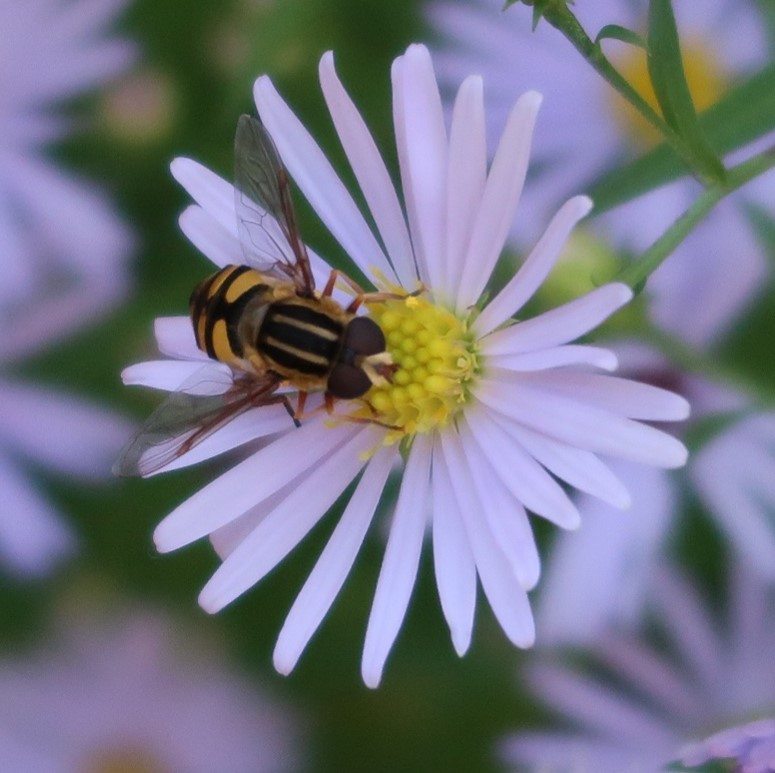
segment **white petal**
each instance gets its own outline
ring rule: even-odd
[[[629,491],[607,466],[592,453],[555,440],[539,432],[512,422],[503,425],[504,429],[516,438],[534,458],[554,475],[574,487],[600,499],[620,509],[628,509],[632,502]]]
[[[414,44],[409,47],[404,55],[393,62],[393,90],[394,120],[403,188],[420,279],[433,289],[440,281],[444,270],[447,151],[447,141],[440,96],[429,53],[425,46]]]
[[[243,253],[238,239],[232,230],[225,229],[208,212],[198,205],[191,205],[185,209],[179,218],[179,225],[184,234],[198,250],[220,268],[224,266],[234,264],[238,265],[244,262]]]
[[[432,531],[434,563],[437,587],[442,608],[450,630],[454,647],[459,656],[464,655],[470,645],[473,627],[476,596],[476,569],[466,531],[450,479],[450,475],[440,451],[434,451],[433,460],[431,498],[433,512]]]
[[[364,463],[360,456],[378,442],[374,427],[359,427],[356,433],[350,433],[347,441],[329,455],[296,485],[288,496],[270,513],[261,522],[226,559],[200,593],[199,604],[210,613],[217,612],[265,576],[293,549],[342,494]]]
[[[268,77],[262,76],[254,84],[254,96],[259,114],[276,145],[283,163],[317,214],[349,256],[366,276],[371,276],[374,267],[391,281],[396,282],[395,274],[365,220],[333,168],[317,144],[275,89]]]
[[[228,233],[237,236],[237,221],[234,197],[234,188],[231,184],[198,162],[187,158],[180,157],[173,160],[170,167],[173,176],[186,190],[197,203]]]
[[[686,463],[687,449],[675,438],[650,426],[633,421],[567,398],[545,393],[512,380],[490,381],[482,379],[477,386],[476,396],[495,412],[573,446],[599,453],[661,467],[680,467]]]
[[[328,108],[345,152],[357,179],[381,236],[389,258],[395,269],[402,286],[412,289],[417,279],[412,246],[403,211],[391,178],[372,136],[359,112],[342,85],[335,70],[333,52],[327,52],[321,59],[319,67],[320,82]]]
[[[191,320],[188,316],[177,316],[173,317],[157,317],[154,322],[154,331],[158,348],[162,353],[174,358],[186,360],[196,360],[202,362],[207,362],[211,361],[207,354],[197,347]]]
[[[454,300],[457,296],[457,289],[461,280],[464,262],[485,184],[487,174],[486,137],[482,77],[472,75],[461,84],[455,101],[450,132],[447,179],[446,226],[446,255],[445,268],[438,290],[444,299]]]
[[[572,365],[584,365],[612,371],[617,368],[618,363],[616,355],[608,349],[585,345],[564,345],[555,347],[514,354],[488,355],[487,360],[488,364],[494,367],[522,372],[536,371]]]
[[[468,467],[460,440],[456,433],[450,431],[442,434],[442,446],[445,460],[449,468],[451,482],[456,493],[482,585],[495,615],[507,636],[517,647],[532,647],[535,634],[533,621],[526,592],[519,584],[503,552],[496,542],[487,524],[482,523],[471,472]]]
[[[653,421],[680,421],[689,417],[690,407],[686,399],[672,392],[647,384],[624,378],[598,374],[563,370],[523,374],[523,383],[533,386],[539,389],[570,397],[586,403],[630,418]]]
[[[353,428],[348,426],[327,427],[322,419],[309,421],[296,431],[290,432],[257,452],[213,481],[176,508],[157,527],[153,537],[159,552],[168,552],[209,534],[237,517],[324,459],[354,434]]]
[[[536,349],[564,344],[577,338],[595,328],[614,312],[632,298],[632,291],[624,284],[612,283],[596,289],[581,297],[526,321],[519,322],[504,329],[492,333],[481,340],[485,354],[510,354],[531,351]]]
[[[163,360],[156,360],[137,363],[127,367],[120,373],[123,384],[130,386],[142,386],[167,391],[177,391],[181,385],[205,367],[201,362],[195,361]]]
[[[394,446],[380,448],[369,462],[359,483],[321,555],[290,610],[277,640],[273,657],[275,667],[280,673],[287,674],[294,668],[301,654],[333,603],[353,565],[372,519],[398,450]]]
[[[373,602],[366,633],[362,663],[362,678],[368,687],[375,688],[379,685],[386,660],[404,618],[416,577],[426,523],[426,512],[430,481],[431,443],[426,435],[416,437],[407,461]]]
[[[481,295],[500,255],[513,222],[516,209],[522,190],[528,165],[533,128],[542,97],[537,92],[527,92],[517,101],[510,115],[494,157],[479,207],[465,259],[462,275],[458,290],[457,309],[464,309],[475,303]]]
[[[474,443],[489,462],[502,482],[516,499],[530,510],[550,520],[562,528],[576,528],[580,522],[577,509],[564,491],[538,463],[507,433],[496,422],[493,416],[480,405],[471,408],[464,434],[466,441]]]
[[[238,448],[246,443],[275,433],[293,430],[293,425],[285,407],[280,405],[254,408],[230,420],[226,425],[203,440],[186,453],[178,457],[157,472],[165,472],[190,466],[224,453]]]
[[[495,541],[503,552],[521,586],[526,590],[530,590],[537,584],[540,573],[540,560],[527,513],[521,503],[512,494],[501,480],[484,455],[480,453],[472,439],[471,431],[466,420],[460,437],[482,509]]]
[[[557,213],[538,242],[513,278],[485,308],[473,324],[473,329],[479,337],[486,335],[517,313],[541,285],[554,266],[571,231],[580,220],[587,215],[592,207],[592,201],[584,196],[577,196],[566,202]]]

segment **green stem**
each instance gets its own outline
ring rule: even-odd
[[[563,34],[582,55],[589,64],[647,121],[659,132],[685,163],[694,176],[705,185],[714,184],[717,180],[717,175],[709,175],[703,159],[697,157],[693,150],[664,120],[616,69],[603,54],[601,49],[588,35],[564,2],[547,5],[542,11],[542,17]]]
[[[717,203],[732,192],[775,166],[775,146],[728,170],[725,180],[715,183],[701,193],[695,201],[652,246],[645,251],[639,260],[625,268],[616,276],[615,280],[624,282],[636,291],[686,237],[701,220],[705,218]]]

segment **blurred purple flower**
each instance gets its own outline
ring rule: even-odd
[[[684,766],[692,768],[714,760],[725,760],[734,759],[735,763],[734,773],[775,773],[775,719],[763,719],[723,730],[702,741],[690,745],[681,755],[681,762]]]
[[[741,720],[771,715],[775,706],[775,639],[774,592],[741,564],[734,565],[723,615],[701,600],[692,584],[674,570],[657,570],[653,600],[654,638],[609,629],[591,651],[593,670],[583,673],[566,658],[568,651],[558,650],[529,662],[525,673],[529,685],[538,698],[571,725],[570,729],[520,732],[504,744],[504,756],[521,771],[565,772],[571,760],[595,773],[654,773],[678,758],[686,746],[715,728],[727,727]]]
[[[0,514],[0,563],[16,574],[41,574],[57,559],[73,548],[74,538],[42,494],[25,477],[27,463],[78,477],[96,478],[109,472],[109,461],[129,431],[127,423],[79,398],[24,383],[8,375],[17,362],[93,319],[125,294],[127,287],[125,264],[133,242],[129,230],[98,188],[52,162],[46,151],[49,143],[70,133],[73,125],[61,115],[60,103],[102,84],[125,69],[134,56],[134,47],[126,41],[109,37],[105,31],[126,3],[114,0],[0,0],[0,233],[3,279],[0,285],[0,322],[4,331],[0,342],[0,489],[5,497]]]
[[[78,771],[176,771],[198,773],[226,770],[236,773],[277,773],[299,769],[301,754],[298,723],[283,705],[252,684],[244,675],[235,674],[213,650],[212,643],[182,632],[178,623],[153,612],[123,610],[90,621],[68,622],[35,653],[0,660],[0,686],[4,708],[0,710],[0,769],[7,771],[44,771],[51,773]]]
[[[126,69],[134,57],[134,46],[125,40],[110,37],[106,31],[126,4],[126,0],[0,0],[0,49],[3,55],[0,70],[0,234],[3,246],[2,255],[3,281],[0,285],[0,317],[4,331],[0,347],[0,360],[22,355],[92,319],[127,292],[126,261],[132,246],[132,234],[97,186],[60,167],[47,156],[47,145],[73,131],[73,123],[62,116],[61,103],[99,86]]]

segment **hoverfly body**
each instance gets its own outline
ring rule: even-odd
[[[151,474],[177,459],[226,423],[250,408],[282,403],[297,427],[301,425],[308,391],[324,391],[324,408],[332,414],[334,400],[363,397],[373,384],[384,384],[395,371],[382,330],[373,320],[355,314],[361,304],[397,297],[394,293],[366,293],[347,276],[333,269],[322,293],[316,290],[309,257],[297,228],[287,173],[269,134],[259,119],[244,114],[239,120],[235,138],[235,200],[239,237],[246,265],[226,265],[198,285],[191,294],[189,308],[197,346],[211,358],[230,366],[232,382],[223,394],[197,394],[197,387],[185,383],[159,406],[123,450],[113,469],[120,476]],[[346,308],[331,296],[338,277],[347,283],[356,296]],[[298,392],[297,407],[293,409],[287,392],[277,392],[282,386]]]

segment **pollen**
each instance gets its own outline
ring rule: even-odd
[[[369,314],[385,333],[388,351],[396,367],[390,383],[372,387],[365,397],[367,407],[362,413],[362,417],[373,418],[392,428],[387,437],[388,444],[406,437],[444,427],[452,421],[457,413],[470,400],[470,388],[480,369],[476,346],[466,318],[461,319],[449,310],[434,304],[425,296],[411,295],[369,305]]]

